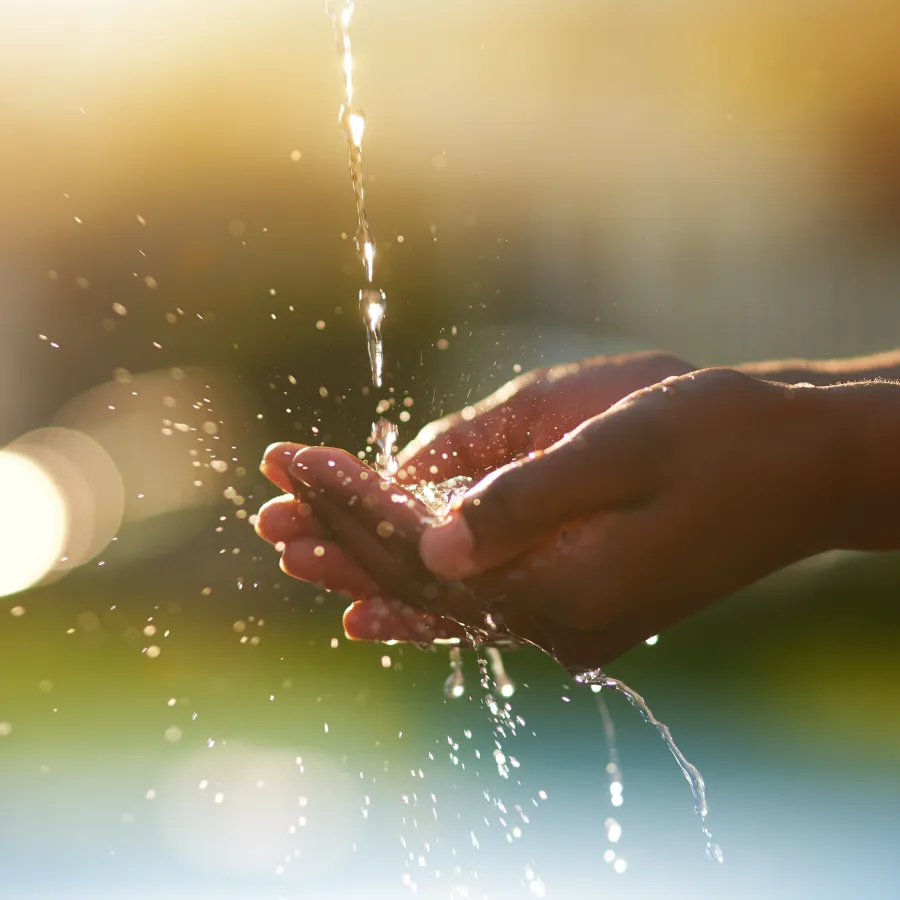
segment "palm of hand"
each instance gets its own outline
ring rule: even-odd
[[[302,444],[276,444],[267,451],[261,470],[287,494],[263,506],[257,526],[259,534],[282,550],[281,566],[288,574],[350,595],[354,602],[345,614],[344,625],[349,637],[358,639],[428,641],[467,636],[459,621],[489,640],[511,632],[521,641],[534,643],[562,659],[596,661],[596,635],[585,636],[577,614],[564,614],[555,598],[566,596],[568,610],[584,604],[578,599],[597,579],[590,566],[597,528],[607,520],[570,523],[521,560],[462,585],[437,582],[420,563],[415,544],[431,513],[405,492],[402,503],[392,501],[379,520],[344,521],[344,534],[336,541],[335,527],[322,521],[321,510],[297,495],[297,491],[325,489],[347,501],[346,484],[375,489],[376,476],[354,458],[339,451],[305,450],[308,484],[299,483],[289,470]],[[583,420],[601,412],[635,390],[691,367],[663,354],[641,354],[531,372],[479,404],[472,415],[454,414],[426,428],[400,456],[400,479],[418,482],[425,474],[436,481],[459,475],[478,477],[529,452],[545,448]],[[390,553],[371,555],[373,531],[381,521],[391,523]],[[366,497],[384,497],[367,490]],[[396,498],[399,487],[389,491]]]

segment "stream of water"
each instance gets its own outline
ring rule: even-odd
[[[339,124],[347,142],[349,169],[357,216],[356,250],[366,279],[359,293],[359,308],[364,327],[373,386],[383,387],[384,355],[382,327],[387,311],[386,293],[375,285],[377,251],[365,204],[365,181],[362,162],[362,146],[367,124],[364,112],[356,105],[353,75],[354,63],[350,30],[355,7],[355,0],[336,0],[325,4],[332,16],[336,41],[344,78],[344,100],[339,113]],[[611,715],[599,692],[603,687],[622,693],[649,724],[655,727],[676,760],[691,788],[710,858],[721,862],[724,855],[712,837],[706,823],[708,812],[705,784],[701,773],[683,754],[673,739],[670,729],[656,718],[642,697],[621,681],[597,669],[576,674],[575,681],[591,686],[596,693],[609,755],[606,771],[609,777],[610,801],[615,808],[622,805],[623,784]],[[383,477],[392,478],[398,469],[395,454],[398,437],[398,426],[382,416],[372,424],[371,442],[375,449],[375,468]],[[503,698],[511,698],[516,686],[506,673],[500,651],[488,646],[479,661],[485,685],[490,670],[494,693]],[[458,478],[442,484],[421,484],[416,492],[437,515],[445,511],[454,495],[465,490],[470,479]],[[451,671],[443,686],[447,698],[461,698],[466,691],[461,650],[457,645],[450,650]],[[609,843],[616,843],[623,830],[614,818],[605,821]],[[604,857],[619,872],[625,872],[624,859],[608,848]]]

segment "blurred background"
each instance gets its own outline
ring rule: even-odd
[[[611,807],[597,699],[536,653],[510,654],[514,734],[494,731],[469,658],[467,696],[445,699],[446,654],[347,644],[340,629],[342,599],[287,580],[251,529],[253,512],[274,493],[256,471],[263,448],[278,438],[362,449],[379,400],[396,401],[403,438],[533,366],[612,351],[660,347],[702,366],[785,356],[829,357],[872,353],[900,346],[900,10],[894,0],[685,0],[672,4],[640,0],[359,0],[353,31],[358,99],[368,116],[365,149],[369,209],[387,301],[385,390],[372,391],[356,296],[361,282],[345,147],[336,123],[343,85],[330,21],[320,1],[4,0],[0,15],[0,447],[0,892],[4,898],[517,898],[897,897],[900,810],[898,558],[833,555],[785,571],[619,660],[610,671],[641,692],[708,780],[712,825],[726,864],[708,863],[687,785],[656,735],[620,697],[610,696],[624,775],[624,805]],[[499,772],[494,741],[514,764]]]

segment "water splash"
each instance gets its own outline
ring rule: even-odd
[[[465,476],[457,476],[444,482],[438,483],[424,482],[408,488],[414,495],[428,506],[437,519],[446,515],[455,498],[465,493],[473,482],[472,478]]]
[[[708,810],[705,783],[701,773],[684,755],[673,739],[670,729],[656,718],[643,697],[619,680],[606,675],[601,669],[584,670],[574,676],[578,683],[610,688],[622,694],[640,713],[646,722],[654,726],[679,765],[690,787],[695,800],[695,810],[701,821],[702,832],[707,841],[706,850],[708,856],[718,862],[723,862],[722,850],[714,840],[706,824]]]
[[[376,448],[375,469],[380,475],[386,478],[393,478],[397,471],[398,465],[395,454],[399,431],[397,425],[385,418],[381,418],[372,424],[372,441]]]

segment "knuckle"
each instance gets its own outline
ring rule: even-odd
[[[472,498],[469,505],[471,513],[467,518],[476,533],[476,538],[482,540],[493,536],[508,539],[528,528],[527,513],[527,506],[523,501],[518,475],[522,469],[518,467],[509,470],[492,481],[484,492]]]

